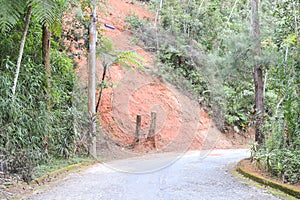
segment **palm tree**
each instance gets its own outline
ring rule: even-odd
[[[47,83],[47,94],[49,99],[51,85],[50,84],[50,39],[51,35],[49,29],[51,29],[55,31],[59,30],[60,21],[63,11],[60,6],[67,2],[67,0],[13,0],[15,1],[7,0],[0,0],[0,32],[6,32],[13,28],[21,18],[25,11],[27,11],[25,25],[19,51],[19,53],[13,87],[12,88],[12,98],[14,99],[20,68],[21,62],[23,55],[23,51],[29,26],[31,15],[35,16],[38,21],[43,25],[43,62],[45,66],[46,71]]]
[[[14,1],[4,0],[0,0],[0,31],[3,32],[8,31],[15,25],[16,25],[19,20],[20,20],[21,16],[25,10],[25,6],[23,1],[19,0]]]

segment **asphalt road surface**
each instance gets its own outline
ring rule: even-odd
[[[237,199],[246,200],[268,200],[283,199],[269,193],[268,191],[245,183],[242,179],[237,178],[230,172],[238,161],[249,156],[248,150],[215,150],[210,152],[196,151],[188,152],[178,160],[178,156],[174,153],[147,155],[141,157],[115,161],[104,164],[97,164],[92,166],[83,172],[70,174],[64,179],[51,184],[42,190],[36,192],[31,196],[24,199],[36,200],[40,199],[75,200],[92,200],[96,199],[103,200],[200,200],[211,200],[215,199],[220,200],[233,200]]]

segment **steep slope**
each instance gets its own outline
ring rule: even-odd
[[[117,151],[127,149],[136,152],[163,151],[183,151],[190,149],[235,148],[239,146],[244,146],[246,138],[241,137],[235,138],[229,137],[223,134],[217,129],[207,113],[202,110],[197,103],[180,93],[175,87],[164,81],[162,77],[156,75],[155,56],[133,43],[134,37],[126,29],[125,17],[128,15],[135,15],[142,19],[148,18],[153,21],[153,15],[149,12],[144,4],[123,0],[107,0],[108,5],[105,9],[106,14],[100,14],[99,21],[102,25],[106,23],[115,27],[115,30],[105,29],[103,34],[111,39],[114,43],[116,49],[135,52],[144,58],[147,62],[143,63],[146,69],[130,69],[117,65],[111,66],[106,80],[114,85],[113,87],[104,89],[99,111],[103,134],[100,138],[100,146],[109,148],[118,147]],[[155,146],[148,136],[150,126],[150,112],[157,112],[157,121],[155,135]],[[141,115],[142,119],[140,137],[140,142],[135,141],[136,119],[136,115]],[[101,78],[102,70],[101,63],[99,62],[97,75]]]

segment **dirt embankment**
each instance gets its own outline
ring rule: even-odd
[[[104,28],[103,35],[109,37],[113,42],[116,50],[129,51],[135,52],[145,59],[145,69],[139,69],[134,67],[131,69],[117,65],[110,66],[108,70],[107,81],[113,83],[114,87],[104,89],[99,110],[103,133],[120,146],[129,146],[135,142],[136,115],[141,115],[142,119],[140,137],[140,142],[133,147],[139,151],[150,151],[154,149],[164,151],[175,151],[187,149],[235,148],[240,147],[246,147],[249,140],[249,138],[235,134],[223,134],[217,129],[207,113],[203,111],[197,103],[182,94],[173,86],[165,82],[161,77],[154,75],[153,71],[156,71],[156,64],[155,56],[133,43],[134,37],[130,32],[125,30],[127,25],[125,21],[126,16],[131,15],[137,16],[141,19],[148,19],[154,21],[154,17],[143,3],[124,0],[107,0],[107,6],[105,9],[105,14],[99,12],[99,21],[100,25],[108,24],[117,28],[114,30]],[[157,114],[155,137],[156,144],[155,149],[147,139],[150,126],[150,112],[156,112]],[[100,81],[103,69],[100,61],[97,67],[99,80]]]

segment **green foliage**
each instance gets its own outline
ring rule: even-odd
[[[0,0],[0,32],[5,32],[10,30],[19,20],[24,11],[24,6],[26,6],[27,5],[23,3],[25,2],[20,0],[15,1],[5,0]]]
[[[158,23],[160,23],[158,28],[152,28],[147,25],[137,26],[136,34],[139,34],[139,39],[144,43],[147,48],[157,52],[158,58],[161,63],[159,69],[166,79],[170,81],[183,91],[188,91],[204,106],[208,109],[220,129],[225,130],[227,125],[234,126],[241,130],[245,131],[250,124],[252,108],[254,103],[252,95],[253,88],[250,82],[252,78],[252,49],[249,29],[247,27],[249,23],[244,21],[247,19],[246,5],[242,2],[238,2],[235,6],[233,2],[228,2],[218,1],[210,2],[184,1],[184,4],[179,4],[174,1],[167,1],[163,6],[159,13],[160,15]],[[242,76],[245,81],[240,82]],[[227,7],[232,4],[234,8]],[[265,63],[270,62],[266,59]]]
[[[128,66],[128,67],[133,65],[140,68],[144,68],[142,64],[142,62],[146,62],[145,61],[142,57],[137,54],[133,52],[130,52],[127,51],[123,52],[117,53],[116,58],[114,61],[115,64],[119,64],[123,65]]]
[[[138,67],[143,69],[144,68],[142,63],[146,61],[140,56],[134,52],[128,51],[115,51],[114,48],[112,41],[108,38],[103,36],[99,39],[101,40],[100,44],[97,48],[97,56],[103,61],[104,65],[109,66],[113,65],[114,64],[119,64],[123,65],[127,67],[131,67],[133,66]]]
[[[267,138],[264,146],[260,150],[256,152],[255,157],[263,160],[263,165],[276,176],[287,182],[295,183],[299,183],[300,171],[299,153],[300,145],[300,102],[299,93],[300,89],[298,61],[297,55],[300,49],[299,45],[290,43],[288,47],[281,45],[286,48],[279,57],[277,66],[271,69],[270,72],[272,78],[270,78],[267,86],[269,92],[267,96],[268,111],[267,120],[265,124],[264,131]],[[287,42],[284,38],[282,42],[283,43]],[[289,47],[291,49],[288,53]]]
[[[262,56],[258,57],[253,54],[254,42],[251,38],[248,1],[220,1],[173,0],[164,2],[163,7],[157,11],[159,15],[154,28],[134,15],[127,16],[126,21],[130,24],[129,29],[136,33],[147,49],[157,53],[159,72],[184,92],[190,92],[211,114],[220,129],[226,130],[226,126],[233,126],[235,131],[245,131],[251,124],[255,116],[254,105],[254,88],[252,80],[253,63],[262,63],[265,75],[265,111],[263,131],[266,139],[262,147],[253,144],[252,157],[266,169],[286,182],[299,183],[300,171],[300,139],[300,62],[299,21],[300,3],[292,0],[278,1],[262,1],[260,5]],[[83,110],[85,92],[76,82],[72,62],[57,43],[51,41],[55,48],[52,52],[51,111],[47,111],[45,73],[41,58],[41,24],[46,25],[59,36],[61,30],[59,26],[63,10],[67,5],[65,0],[45,0],[20,1],[0,0],[0,78],[0,152],[1,170],[22,173],[24,180],[30,180],[34,166],[44,162],[50,157],[69,157],[78,152],[86,152],[88,121],[87,115]],[[20,41],[24,24],[21,19],[28,6],[32,1],[33,15],[28,34],[15,101],[11,102],[11,90],[18,51],[15,47],[16,41]],[[142,60],[137,54],[130,52],[114,52],[111,41],[101,36],[99,51],[106,66],[116,63],[141,67]],[[81,12],[82,19],[69,34],[71,40],[77,42],[79,50],[84,45],[78,42],[85,34],[74,31],[88,25]],[[71,0],[72,4],[82,3],[83,10],[92,8],[90,0]],[[158,10],[160,1],[152,0],[151,4]]]
[[[49,158],[49,160],[47,163],[43,163],[39,165],[36,167],[34,172],[33,177],[41,177],[49,173],[63,168],[66,167],[80,163],[91,161],[92,161],[92,158],[85,156],[75,156],[66,161],[65,159],[52,157],[53,158]],[[50,166],[49,164],[50,162]]]
[[[300,3],[292,0],[288,0],[284,1],[280,1],[275,4],[274,5],[272,9],[274,11],[271,13],[276,19],[276,25],[274,33],[274,38],[275,44],[279,47],[286,44],[281,42],[285,40],[285,39],[293,35],[299,35],[300,29],[299,22],[300,24],[300,17],[299,19],[300,11]]]
[[[295,183],[300,183],[300,164],[299,160],[300,150],[300,94],[300,83],[299,79],[300,71],[300,64],[299,57],[300,47],[299,34],[300,30],[297,26],[297,17],[299,13],[300,4],[293,1],[283,1],[275,4],[272,14],[277,25],[272,34],[274,36],[270,42],[276,44],[275,48],[277,56],[276,62],[269,70],[269,76],[266,88],[266,106],[267,112],[265,117],[264,132],[266,139],[265,143],[262,148],[254,152],[254,157],[258,162],[262,163],[264,167],[274,175],[286,182]]]
[[[139,37],[146,47],[158,53],[160,71],[179,88],[193,93],[197,99],[202,99],[219,127],[225,131],[227,126],[231,126],[236,132],[245,131],[250,126],[255,118],[254,101],[253,69],[254,63],[260,63],[263,67],[265,77],[265,115],[264,132],[266,140],[264,145],[253,152],[253,157],[274,175],[280,177],[286,182],[299,183],[300,115],[299,95],[300,89],[300,58],[299,54],[300,50],[299,36],[300,30],[299,22],[300,3],[292,0],[282,1],[260,1],[260,17],[262,48],[262,57],[254,56],[255,47],[250,30],[250,13],[247,1],[179,1],[166,1],[160,10],[160,1],[152,0],[151,5],[160,16],[157,19],[157,27],[152,28],[148,25],[136,26]]]
[[[283,181],[285,182],[292,183],[299,183],[300,181],[300,152],[299,150],[283,149],[276,148],[274,149],[265,149],[260,151],[256,153],[255,154],[253,158],[258,162],[264,166],[265,166],[267,170],[271,172],[273,176],[278,177]]]
[[[5,32],[11,30],[21,19],[21,17],[24,13],[28,6],[32,6],[32,13],[35,18],[39,23],[44,25],[50,28],[50,26],[52,31],[56,36],[60,36],[62,28],[61,27],[62,16],[67,4],[66,5],[67,0],[25,0],[27,1],[19,0],[14,1],[6,0],[1,0],[0,17],[0,31]]]
[[[189,49],[183,50],[187,47],[180,47],[176,45],[172,46],[171,44],[161,48],[158,57],[162,64],[160,68],[161,73],[165,74],[166,78],[173,83],[183,90],[188,90],[198,98],[200,96],[204,97],[204,101],[208,100],[208,96],[207,90],[208,91],[207,81],[201,72],[199,67],[193,62],[193,58],[189,54]]]
[[[140,20],[138,16],[134,15],[129,15],[125,17],[125,22],[129,23],[129,25],[128,29],[132,30],[136,30],[142,27],[143,26],[143,22]]]
[[[76,153],[87,153],[86,143],[87,125],[87,115],[82,107],[85,103],[81,93],[76,90],[78,88],[75,75],[73,61],[69,58],[67,54],[55,48],[51,51],[52,58],[51,63],[51,110],[47,110],[46,85],[45,70],[41,58],[41,26],[33,20],[31,28],[28,33],[27,42],[24,51],[25,54],[21,68],[15,99],[12,102],[11,95],[11,88],[15,71],[16,54],[14,54],[15,41],[19,41],[18,29],[23,25],[18,23],[11,32],[14,34],[0,34],[1,61],[0,66],[0,138],[0,157],[1,163],[0,170],[13,173],[20,173],[25,181],[30,181],[34,167],[40,163],[45,163],[49,157],[59,157],[68,158]],[[56,42],[52,41],[53,47],[57,47]]]
[[[60,10],[59,6],[56,1],[57,0],[32,0],[31,3],[31,4],[33,8],[33,15],[36,16],[37,21],[38,21],[42,24],[44,24],[49,27],[54,23],[58,16],[57,15],[58,13],[62,13]]]
[[[254,112],[255,111],[251,109],[251,105],[253,105],[254,99],[253,100],[254,92],[251,83],[247,82],[242,82],[242,84],[238,85],[234,85],[234,83],[227,83],[228,86],[225,85],[224,90],[226,97],[227,107],[227,111],[225,115],[225,121],[231,126],[235,126],[239,129],[237,130],[245,131],[249,126],[251,122],[252,112]]]

